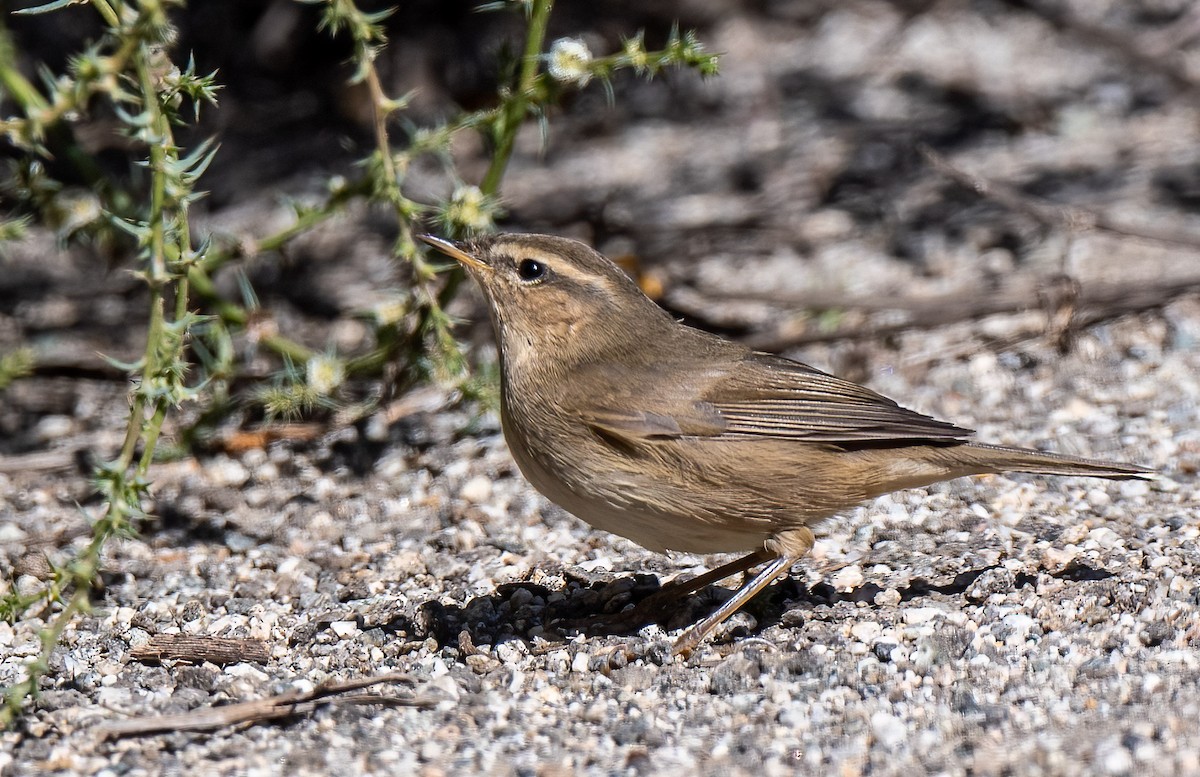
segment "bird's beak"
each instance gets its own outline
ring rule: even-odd
[[[469,269],[491,271],[491,266],[467,252],[464,243],[441,238],[428,234],[418,235],[419,239],[441,252],[455,259]]]

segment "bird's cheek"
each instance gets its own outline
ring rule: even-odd
[[[576,338],[578,334],[576,321],[562,321],[556,323],[549,328],[555,340],[569,342]]]

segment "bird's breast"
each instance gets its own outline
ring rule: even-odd
[[[515,463],[534,487],[548,499],[598,529],[620,535],[656,552],[671,550],[700,553],[747,552],[761,547],[774,528],[769,520],[747,518],[734,483],[718,484],[719,493],[686,480],[696,469],[665,460],[640,459],[612,448],[581,421],[571,421],[569,415],[514,402],[511,396],[502,400],[502,425]]]

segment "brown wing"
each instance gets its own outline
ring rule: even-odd
[[[696,366],[685,373],[672,369],[678,384],[663,387],[661,394],[636,396],[617,388],[588,397],[578,412],[581,420],[601,432],[633,441],[690,437],[758,437],[835,444],[907,444],[963,442],[973,432],[901,407],[891,400],[857,384],[827,374],[803,364],[767,354],[749,353],[731,366]],[[631,386],[600,365],[587,369],[594,377],[577,385]]]
[[[830,443],[945,442],[963,441],[972,435],[970,431],[899,406],[893,401],[862,386],[827,374],[803,364],[767,354],[751,353],[722,380],[711,384],[702,399],[716,410],[725,421],[725,434],[761,436]]]
[[[583,421],[594,428],[631,439],[665,439],[698,436],[703,437],[720,435],[726,427],[721,417],[713,409],[701,407],[688,408],[688,413],[675,412],[671,413],[598,407],[579,413]]]

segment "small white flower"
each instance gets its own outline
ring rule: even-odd
[[[458,224],[470,230],[481,231],[491,226],[492,222],[491,204],[479,188],[473,185],[460,185],[454,191],[447,209],[447,218],[450,222]]]
[[[308,361],[306,367],[306,375],[308,387],[319,395],[324,396],[330,395],[341,385],[345,378],[345,369],[343,364],[334,357],[326,355],[317,355]]]
[[[69,234],[86,227],[102,218],[104,214],[98,197],[90,191],[79,189],[66,189],[57,197],[56,206],[61,209],[60,215],[62,222],[60,228],[64,234]]]
[[[582,40],[571,38],[561,38],[553,43],[549,55],[548,72],[555,80],[565,83],[572,83],[582,88],[592,78],[589,66],[593,55]]]
[[[373,312],[376,323],[381,326],[385,326],[399,323],[408,312],[408,308],[403,299],[395,297],[383,301],[375,305]]]

